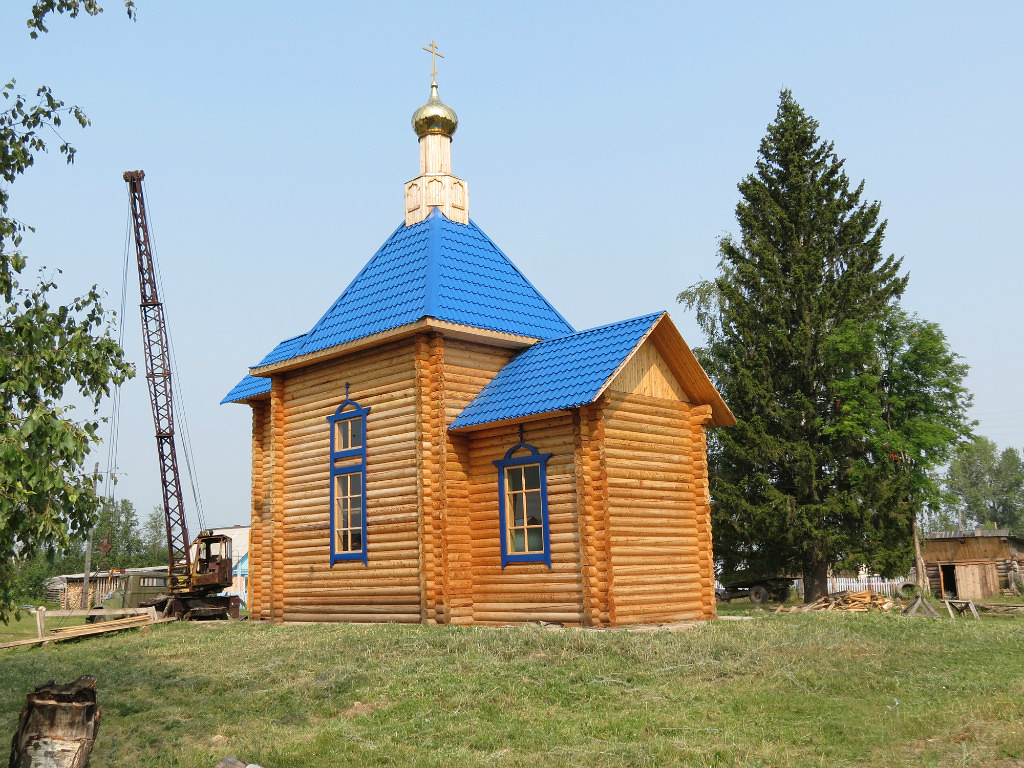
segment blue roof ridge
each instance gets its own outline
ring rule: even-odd
[[[630,361],[637,351],[646,341],[660,322],[662,318],[667,316],[667,311],[660,311],[616,323],[608,324],[602,328],[618,325],[625,325],[642,321],[647,324],[647,328],[643,335],[634,345],[630,352],[626,354],[615,369],[609,375],[598,389],[595,398],[601,396]]]
[[[539,297],[544,301],[548,308],[564,322],[571,330],[575,327],[565,319],[561,314],[551,303],[544,294],[537,289],[519,269],[518,267],[490,237],[470,218],[469,223],[509,264],[514,271],[519,274],[521,278],[533,287]]]
[[[515,355],[462,410],[449,426],[449,431],[573,408],[592,402],[601,395],[635,353],[667,316],[667,312],[661,311],[549,339],[542,340]]]
[[[667,314],[667,310],[660,311],[634,317],[619,321],[612,322],[563,335],[563,336],[540,340],[536,344],[543,344],[558,341],[573,336],[582,336],[587,334],[599,332],[612,327],[650,319],[653,327],[653,320]]]
[[[352,286],[357,284],[361,276],[368,271],[371,266],[381,255],[382,252],[394,236],[401,230],[407,226],[403,221],[378,248],[373,255],[364,265],[354,278],[351,280],[346,288],[322,315],[316,321],[305,334],[299,335],[307,335],[329,316],[343,300]],[[299,350],[294,356],[298,356],[306,352],[303,344],[303,349]]]
[[[448,220],[438,206],[434,206],[426,218],[428,225],[428,252],[430,256],[427,262],[425,281],[425,315],[435,317],[437,313],[439,302],[438,292],[440,267],[438,258],[440,245],[442,220]]]

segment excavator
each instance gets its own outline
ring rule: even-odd
[[[190,541],[186,520],[175,446],[170,350],[164,310],[158,294],[154,254],[152,250],[142,184],[145,174],[140,170],[124,172],[123,177],[128,186],[138,267],[141,300],[140,304],[146,374],[156,434],[167,532],[169,567],[167,592],[140,604],[155,607],[162,616],[186,620],[238,618],[239,597],[217,594],[232,585],[231,537],[204,530]]]

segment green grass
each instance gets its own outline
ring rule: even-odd
[[[1024,622],[1017,620],[927,620],[877,614],[773,614],[761,611],[750,621],[717,621],[679,632],[553,630],[530,626],[497,629],[379,625],[272,626],[255,622],[174,624],[71,643],[1,652],[0,733],[13,734],[26,692],[51,678],[64,683],[86,673],[96,674],[103,718],[91,766],[173,766],[210,768],[227,753],[272,768],[358,766],[694,766],[721,768],[824,766],[1024,766]]]
[[[18,640],[34,638],[38,635],[35,615],[23,610],[17,618],[11,617],[7,624],[0,623],[0,643],[4,643]],[[56,617],[48,615],[46,619],[46,628],[50,630],[63,627],[85,624],[85,617]]]

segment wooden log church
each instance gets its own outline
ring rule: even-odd
[[[470,218],[468,185],[451,172],[451,142],[458,123],[455,112],[440,100],[435,77],[428,100],[411,119],[420,143],[419,175],[405,185],[405,218],[310,331],[279,343],[223,400],[252,408],[252,488],[249,607],[252,617],[277,622],[366,621],[485,624],[544,621],[600,627],[715,617],[715,606],[705,429],[734,424],[734,418],[666,313],[661,312],[576,332]]]

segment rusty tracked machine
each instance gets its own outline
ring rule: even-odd
[[[169,563],[168,593],[146,603],[156,607],[163,615],[186,619],[238,617],[239,598],[217,595],[232,584],[231,537],[201,531],[194,541],[190,541],[185,516],[175,445],[170,350],[163,307],[158,294],[154,255],[152,251],[142,185],[144,171],[125,171],[123,177],[128,186],[138,267],[141,301],[140,305],[147,381],[156,433],[167,535]]]

